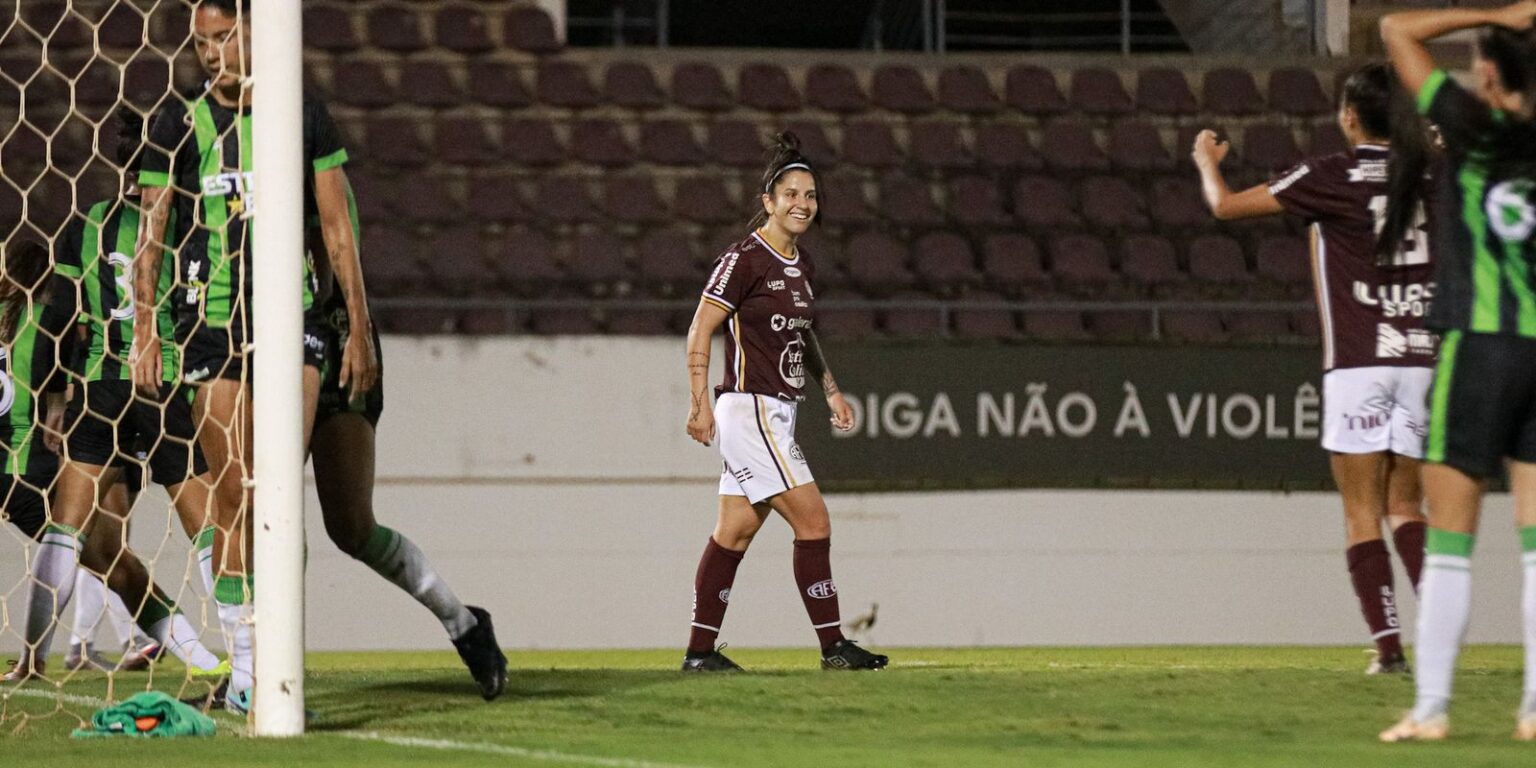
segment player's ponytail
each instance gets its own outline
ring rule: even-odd
[[[801,144],[799,139],[793,132],[785,131],[776,135],[771,159],[762,177],[758,189],[760,194],[752,199],[757,200],[763,195],[774,196],[782,176],[790,170],[803,170],[811,174],[816,183],[817,189],[818,211],[812,222],[819,225],[821,221],[821,210],[825,203],[825,199],[819,174],[815,167],[801,152]],[[758,203],[755,215],[751,218],[750,227],[754,230],[766,223],[768,215]]]
[[[1530,121],[1536,108],[1536,30],[1516,31],[1500,26],[1489,26],[1482,29],[1477,38],[1476,44],[1479,55],[1493,64],[1505,89],[1522,95],[1525,115],[1519,116]]]
[[[1412,227],[1424,189],[1424,177],[1429,161],[1430,146],[1426,126],[1418,115],[1413,99],[1385,63],[1373,63],[1360,68],[1347,79],[1341,91],[1341,101],[1355,110],[1367,135],[1389,138],[1391,150],[1388,168],[1387,203],[1382,226],[1377,236],[1375,252],[1379,264],[1388,264],[1393,260]]]
[[[46,247],[33,240],[14,238],[4,247],[3,261],[0,265],[0,343],[10,345],[21,323],[22,314],[31,303],[33,295],[40,289],[49,269],[49,254]]]

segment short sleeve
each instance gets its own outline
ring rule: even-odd
[[[1350,198],[1341,189],[1344,185],[1337,179],[1334,164],[1329,162],[1329,158],[1315,158],[1303,162],[1276,177],[1269,185],[1269,191],[1287,212],[1309,221],[1341,214],[1351,208]]]
[[[71,278],[79,279],[83,272],[80,254],[83,236],[84,222],[78,215],[72,218],[59,237],[55,240],[53,248],[53,264],[55,273]]]
[[[1417,93],[1417,105],[1420,112],[1437,127],[1448,151],[1457,154],[1463,154],[1475,146],[1480,136],[1486,133],[1496,120],[1494,111],[1451,78],[1445,70],[1435,69]]]
[[[716,305],[730,313],[734,313],[746,297],[752,281],[748,265],[743,259],[739,250],[733,249],[724,254],[717,260],[703,291],[703,299]]]
[[[184,142],[188,129],[184,120],[185,106],[179,102],[173,102],[155,113],[151,121],[141,160],[138,183],[142,187],[155,187],[162,188],[171,186],[174,158]]]
[[[342,143],[339,131],[332,116],[322,102],[311,99],[307,106],[310,134],[310,162],[314,171],[318,172],[342,166],[348,161],[348,154]]]

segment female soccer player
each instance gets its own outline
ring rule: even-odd
[[[1532,30],[1536,2],[1522,2],[1496,9],[1459,9],[1395,13],[1382,18],[1381,30],[1392,64],[1403,85],[1417,94],[1417,106],[1439,129],[1447,155],[1435,209],[1438,292],[1428,322],[1444,336],[1432,392],[1424,483],[1431,520],[1418,623],[1415,705],[1401,721],[1379,735],[1383,741],[1440,740],[1448,735],[1453,672],[1470,610],[1470,559],[1486,480],[1507,468],[1523,547],[1525,654],[1524,696],[1517,714],[1516,739],[1536,741],[1536,271],[1536,34]],[[1438,68],[1425,43],[1446,33],[1478,27],[1470,90]]]
[[[1366,674],[1405,673],[1409,669],[1401,646],[1391,563],[1381,528],[1385,518],[1411,583],[1417,585],[1423,560],[1425,528],[1419,477],[1427,418],[1425,397],[1432,379],[1437,340],[1422,326],[1433,286],[1421,201],[1426,149],[1425,131],[1409,107],[1394,111],[1392,74],[1384,64],[1372,64],[1355,71],[1342,86],[1337,120],[1352,148],[1346,152],[1308,159],[1269,183],[1238,192],[1229,191],[1219,167],[1229,148],[1209,130],[1200,133],[1192,150],[1208,205],[1218,220],[1291,213],[1310,222],[1314,276],[1323,337],[1323,447],[1331,453],[1332,474],[1343,497],[1347,544],[1346,558],[1352,584],[1378,651]],[[1385,221],[1389,207],[1417,215]],[[1389,186],[1389,163],[1400,167],[1397,186]]]
[[[778,137],[778,149],[762,179],[762,210],[752,220],[753,233],[719,257],[705,288],[686,340],[691,402],[686,429],[691,438],[707,446],[717,438],[723,460],[717,526],[705,549],[696,576],[692,630],[682,669],[686,671],[733,671],[741,668],[714,648],[737,567],[771,510],[781,514],[794,531],[794,573],[800,593],[821,645],[823,669],[881,669],[889,658],[866,651],[842,636],[836,589],[830,566],[830,524],[827,508],[794,437],[797,409],[808,374],[822,386],[836,429],[851,430],[853,414],[837,387],[813,332],[813,264],[797,247],[797,240],[819,217],[817,173],[799,150],[798,138],[787,132]],[[711,410],[707,385],[711,338],[716,329],[727,322],[725,373]]]
[[[251,199],[251,105],[249,0],[203,0],[194,8],[193,43],[209,79],[204,89],[185,100],[173,99],[154,116],[139,179],[146,217],[137,245],[134,294],[138,313],[149,317],[155,310],[164,236],[173,205],[184,237],[178,250],[181,279],[188,285],[177,295],[177,334],[183,348],[182,381],[194,385],[200,444],[214,477],[217,515],[215,600],[230,644],[232,672],[225,705],[246,712],[253,680],[249,569],[246,564],[251,456],[246,449],[252,442],[246,349],[251,329],[249,265],[253,257],[247,237]],[[318,100],[305,96],[303,108],[303,157],[307,165],[305,211],[319,220],[327,253],[354,329],[372,329],[346,203],[345,151],[329,113]],[[150,397],[159,391],[163,374],[157,324],[137,323],[134,328],[133,379],[137,388]],[[340,381],[360,394],[372,388],[377,368],[370,332],[350,334],[342,358]],[[306,442],[315,412],[324,350],[318,334],[310,323],[303,338],[292,339],[305,350],[303,421]],[[312,281],[307,259],[304,268],[305,310],[313,309]]]

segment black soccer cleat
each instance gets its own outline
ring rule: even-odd
[[[190,706],[206,714],[211,711],[225,709],[225,702],[227,695],[229,681],[227,677],[220,681],[218,685],[206,693],[179,699],[180,703]]]
[[[465,606],[477,618],[477,624],[462,636],[452,642],[476,682],[484,699],[488,701],[493,700],[503,692],[507,681],[507,660],[496,639],[490,614],[484,609],[476,606]]]
[[[727,657],[717,649],[700,656],[686,655],[681,667],[682,672],[744,672],[743,668]]]
[[[844,639],[835,643],[823,653],[821,665],[824,670],[880,670],[887,666],[889,660],[888,656],[869,652],[850,640]]]

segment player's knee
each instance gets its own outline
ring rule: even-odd
[[[372,534],[372,526],[366,527],[339,523],[333,524],[328,521],[326,526],[327,534],[335,546],[344,553],[355,559],[360,559]]]

